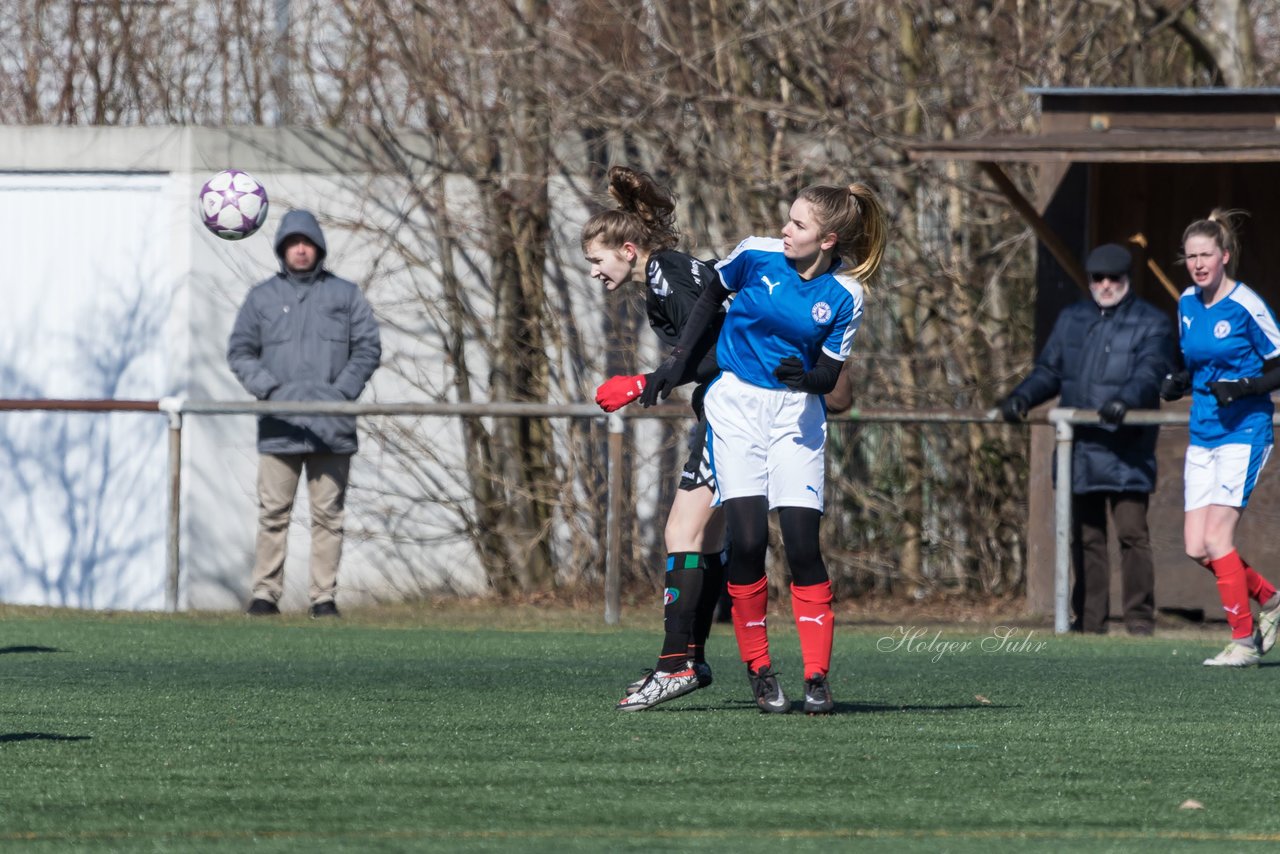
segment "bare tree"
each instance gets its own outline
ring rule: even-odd
[[[1245,86],[1280,74],[1280,7],[1261,0],[906,0],[893,4],[832,0],[352,0],[298,5],[286,38],[277,32],[272,0],[134,2],[16,0],[0,12],[0,120],[24,123],[258,123],[285,112],[301,124],[347,131],[399,193],[373,192],[377,216],[342,226],[364,229],[382,250],[375,275],[408,283],[379,306],[384,319],[420,345],[386,366],[427,400],[580,401],[609,369],[638,368],[635,311],[615,304],[601,317],[581,288],[573,219],[594,200],[603,166],[621,161],[650,170],[675,187],[687,248],[708,257],[726,252],[741,236],[774,233],[793,194],[806,184],[869,180],[888,201],[895,227],[885,268],[869,286],[866,321],[855,345],[858,402],[867,406],[989,406],[1030,363],[1034,239],[983,177],[966,166],[910,163],[903,152],[913,141],[1033,130],[1037,116],[1027,86]],[[1026,438],[1002,427],[902,427],[833,425],[827,553],[841,589],[917,596],[950,591],[1008,593],[1021,585]],[[598,426],[467,418],[457,431],[456,452],[414,423],[374,421],[375,437],[399,463],[394,477],[369,488],[386,511],[388,556],[409,566],[435,543],[463,544],[479,557],[494,591],[517,595],[599,581],[602,436]],[[651,513],[634,528],[636,565],[655,535]],[[1012,180],[1029,193],[1032,173],[1012,168]]]

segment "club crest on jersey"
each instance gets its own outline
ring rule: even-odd
[[[811,310],[811,317],[817,323],[822,324],[828,322],[832,315],[832,310],[829,304],[825,302],[819,302],[814,304]]]
[[[1231,331],[1231,324],[1226,320],[1221,320],[1214,325],[1213,332],[1215,338],[1220,339],[1227,337]]]

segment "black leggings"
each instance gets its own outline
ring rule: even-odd
[[[730,544],[730,557],[727,573],[728,581],[736,585],[753,584],[765,576],[765,563],[768,541],[768,499],[764,496],[750,496],[725,500],[724,505]],[[820,550],[819,541],[820,511],[811,508],[781,507],[778,512],[784,548],[793,583],[797,586],[809,586],[829,581]]]

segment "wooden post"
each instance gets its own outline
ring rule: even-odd
[[[1089,293],[1089,281],[1084,269],[1079,260],[1067,247],[1030,202],[1017,188],[996,162],[980,161],[979,164],[1026,222],[1030,225],[1039,239],[1073,280],[1087,293]]]

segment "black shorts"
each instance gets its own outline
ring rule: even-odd
[[[706,446],[707,423],[704,417],[691,430],[688,443],[689,455],[682,469],[678,489],[690,491],[704,487],[715,488],[715,483]]]

